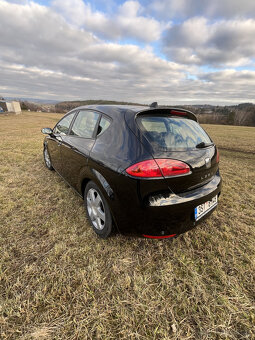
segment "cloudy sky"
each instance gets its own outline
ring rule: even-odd
[[[0,0],[0,95],[7,96],[61,100],[94,99],[123,100],[144,103],[157,101],[161,104],[200,104],[205,103],[222,105],[243,102],[255,102],[255,0],[162,0],[140,1],[100,0],[91,1],[75,0],[27,0],[13,1]]]

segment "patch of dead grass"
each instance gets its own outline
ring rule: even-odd
[[[223,190],[218,210],[194,230],[172,240],[149,240],[117,235],[105,241],[96,237],[86,221],[82,201],[63,181],[56,173],[48,171],[43,164],[42,153],[43,135],[39,132],[42,127],[53,126],[60,116],[56,114],[24,113],[18,116],[1,116],[0,133],[1,146],[0,151],[0,326],[1,339],[142,339],[255,339],[254,275],[255,269],[254,249],[255,223],[254,155],[221,150],[221,171],[224,182]],[[244,151],[251,150],[251,138],[255,138],[255,128],[230,128],[209,125],[208,130],[213,139],[222,147],[240,147]]]

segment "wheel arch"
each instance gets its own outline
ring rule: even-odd
[[[114,224],[118,231],[119,231],[118,223],[117,222],[116,217],[112,208],[112,206],[110,202],[113,198],[112,194],[113,192],[110,186],[110,190],[109,187],[105,187],[105,182],[109,185],[108,183],[102,175],[101,176],[103,177],[98,176],[99,173],[96,170],[92,169],[92,174],[93,172],[94,176],[89,178],[90,177],[85,177],[82,179],[80,189],[81,187],[81,193],[84,200],[84,198],[85,188],[90,181],[92,181],[98,186],[105,198],[108,203],[111,214]]]
[[[84,178],[81,182],[81,194],[84,200],[84,195],[85,189],[88,183],[89,182],[93,180],[94,179],[88,178]]]

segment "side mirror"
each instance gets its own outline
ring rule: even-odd
[[[53,132],[54,131],[50,128],[44,128],[40,131],[44,134],[46,134],[51,135]]]

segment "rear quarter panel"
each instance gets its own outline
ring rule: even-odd
[[[93,173],[93,169],[97,171],[106,179],[113,191],[113,196],[110,197],[105,193],[106,198],[110,206],[113,215],[118,224],[124,224],[126,219],[130,219],[131,216],[135,217],[138,213],[142,213],[144,198],[150,193],[161,191],[169,191],[164,179],[152,180],[141,180],[128,176],[125,170],[131,165],[146,159],[151,159],[152,156],[127,125],[124,119],[113,119],[109,128],[101,135],[97,138],[90,154],[89,166]]]

